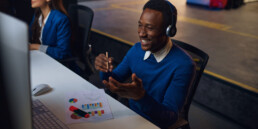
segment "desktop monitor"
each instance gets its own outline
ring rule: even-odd
[[[0,98],[1,105],[0,106],[1,113],[5,115],[0,114],[2,127],[5,126],[8,128],[19,129],[32,129],[32,122],[31,99],[30,76],[29,58],[28,41],[28,29],[27,25],[23,22],[15,18],[0,12],[0,63],[1,61],[0,68],[0,79],[1,85],[0,89],[1,93]]]

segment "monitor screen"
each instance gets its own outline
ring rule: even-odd
[[[28,29],[27,25],[23,22],[15,18],[0,12],[0,63],[1,61],[0,69],[0,73],[1,91],[1,95],[0,102],[6,102],[3,104],[1,103],[1,109],[6,110],[5,115],[0,115],[1,120],[8,119],[9,123],[4,123],[11,128],[18,129],[32,129],[32,123],[31,100],[30,75],[29,59],[28,40]]]

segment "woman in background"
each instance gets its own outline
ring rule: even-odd
[[[63,0],[31,0],[31,4],[32,8],[35,8],[35,14],[33,18],[32,22],[30,26],[30,50],[39,50],[58,60],[63,59],[64,59],[71,56],[70,47],[71,28],[69,19],[67,15],[67,13],[63,6],[62,1]]]

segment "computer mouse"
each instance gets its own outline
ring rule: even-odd
[[[40,84],[36,86],[35,87],[32,91],[32,94],[35,96],[41,95],[48,92],[52,90],[52,88],[47,84]]]

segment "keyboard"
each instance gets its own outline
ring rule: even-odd
[[[61,121],[51,112],[48,109],[42,102],[36,99],[37,100],[33,100],[32,104],[33,124],[33,129],[70,129]]]

